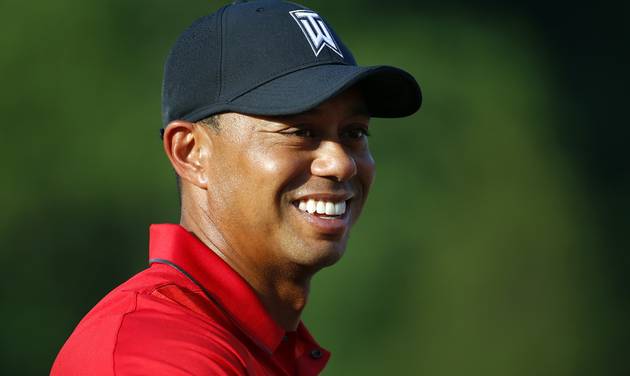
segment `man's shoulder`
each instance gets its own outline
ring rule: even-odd
[[[127,315],[136,312],[141,308],[137,305],[145,299],[153,300],[157,309],[162,310],[175,309],[174,305],[166,299],[150,299],[154,297],[161,297],[160,290],[176,288],[188,294],[196,294],[202,292],[195,284],[180,273],[166,265],[155,265],[138,273],[112,290],[93,307],[78,324],[72,336],[86,330],[94,330],[94,327],[102,327],[107,325],[109,321],[119,321]]]
[[[204,295],[203,291],[185,276],[166,265],[155,265],[139,273],[110,292],[83,318],[58,355],[52,374],[73,374],[72,370],[80,370],[82,374],[93,366],[95,375],[127,374],[123,370],[136,369],[151,370],[150,374],[180,374],[184,370],[189,374],[212,371],[218,374],[241,374],[247,358],[247,349],[231,326],[230,322],[213,302]],[[168,367],[181,367],[178,373]]]

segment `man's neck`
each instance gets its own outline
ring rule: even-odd
[[[309,280],[299,283],[290,279],[276,280],[267,288],[254,288],[259,298],[269,314],[279,326],[288,331],[295,331],[299,324],[302,311],[306,304],[308,297],[310,285],[310,277]]]
[[[266,265],[254,264],[254,261],[236,257],[239,253],[234,251],[218,232],[208,230],[214,227],[201,226],[195,221],[186,220],[183,215],[180,225],[190,232],[196,235],[206,246],[220,257],[248,282],[255,292],[270,316],[278,325],[287,331],[295,331],[299,325],[301,313],[306,304],[310,288],[311,273],[287,266],[274,264]]]

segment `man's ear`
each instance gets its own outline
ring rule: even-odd
[[[208,183],[208,178],[206,173],[207,161],[210,155],[211,143],[210,139],[201,128],[190,122],[180,120],[176,120],[168,124],[164,131],[163,140],[163,144],[164,150],[177,174],[183,179],[202,189],[207,189]]]

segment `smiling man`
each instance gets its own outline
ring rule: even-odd
[[[150,266],[111,292],[81,321],[60,352],[52,369],[52,375],[318,375],[331,355],[319,346],[299,319],[308,297],[311,277],[322,268],[335,263],[344,253],[350,230],[362,211],[374,176],[374,162],[366,142],[370,117],[398,117],[413,114],[421,105],[420,89],[411,75],[395,67],[358,67],[349,50],[320,15],[299,5],[278,1],[237,2],[194,22],[176,41],[166,61],[163,88],[163,147],[179,180],[181,200],[181,223],[150,226]]]

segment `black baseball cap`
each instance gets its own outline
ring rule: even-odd
[[[166,59],[162,92],[162,115],[164,128],[173,120],[198,121],[216,113],[233,112],[254,115],[284,115],[300,113],[313,108],[355,84],[360,88],[371,116],[388,118],[408,116],[417,111],[421,104],[421,91],[415,79],[407,72],[391,66],[358,66],[350,51],[326,21],[314,11],[297,4],[275,0],[260,0],[233,3],[197,20],[179,36]]]

